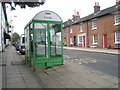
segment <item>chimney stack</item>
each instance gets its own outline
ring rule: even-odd
[[[120,4],[120,0],[116,0],[116,5],[119,5]]]
[[[80,16],[78,11],[74,10],[72,21],[74,22],[80,19]]]
[[[99,2],[95,2],[94,11],[94,13],[96,13],[100,11],[100,9]]]

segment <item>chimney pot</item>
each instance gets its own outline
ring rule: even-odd
[[[99,2],[95,2],[95,6],[99,6]]]

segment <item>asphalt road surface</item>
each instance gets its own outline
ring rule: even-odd
[[[118,77],[118,55],[107,54],[99,53],[92,52],[91,54],[91,52],[87,52],[75,50],[64,50],[65,57],[65,61],[77,62],[76,63],[76,64],[83,65],[98,71],[108,74],[113,76]]]

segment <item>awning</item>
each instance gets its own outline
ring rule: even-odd
[[[10,35],[5,32],[4,33],[4,39],[10,39]]]

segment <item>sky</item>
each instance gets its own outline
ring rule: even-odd
[[[10,7],[9,5],[7,9],[8,21],[10,24],[11,22],[14,27],[14,30],[13,31],[18,33],[20,35],[24,33],[24,28],[25,26],[34,16],[35,15],[39,12],[44,10],[48,10],[52,11],[56,13],[62,18],[63,22],[67,21],[67,20],[72,18],[73,12],[75,10],[79,12],[80,14],[80,18],[81,18],[88,15],[93,13],[94,12],[94,8],[93,8],[95,4],[95,2],[99,2],[100,8],[102,10],[106,8],[110,7],[116,4],[116,0],[45,0],[45,4],[40,6],[41,7],[37,7],[33,8],[28,7],[24,9],[22,9],[18,6],[16,6],[16,10],[10,11]]]

